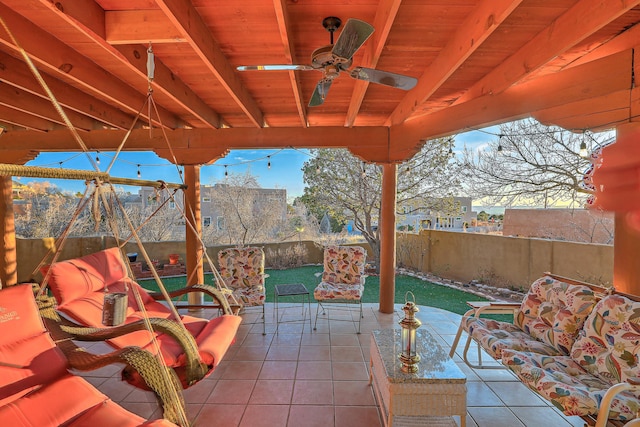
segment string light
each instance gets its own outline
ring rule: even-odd
[[[228,174],[227,165],[224,165],[224,176],[227,177],[228,177]]]
[[[362,178],[366,178],[367,174],[366,173],[366,163],[364,162],[362,162],[362,172],[361,174]]]
[[[267,166],[269,170],[271,167],[271,157],[269,154],[267,157],[268,161]]]
[[[97,166],[98,165],[100,165],[100,158],[99,156],[100,152],[98,151],[96,151],[96,158],[95,158]]]
[[[408,163],[405,170],[407,174],[408,173],[410,172],[410,167]]]
[[[455,154],[454,153],[452,149],[453,139],[450,138],[448,142],[449,142],[450,146],[448,152],[448,156],[449,158],[453,158]]]
[[[499,138],[497,150],[499,152],[503,151],[503,148],[501,144],[501,141],[504,136],[505,135],[501,134],[500,133]]]
[[[317,165],[316,168],[316,173],[318,176],[321,172],[321,170],[320,165]]]
[[[580,146],[579,155],[582,157],[587,157],[588,155],[587,147],[585,139],[586,133],[587,132],[586,129],[583,133],[582,140],[580,144]]]
[[[137,177],[140,178],[141,176],[140,164],[137,164]]]

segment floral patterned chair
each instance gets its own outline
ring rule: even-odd
[[[266,276],[264,272],[265,258],[264,250],[258,247],[246,247],[242,248],[230,248],[222,250],[218,253],[219,271],[227,287],[232,290],[236,300],[242,303],[245,311],[247,307],[261,307],[262,313],[263,335],[266,334],[264,305],[266,296],[265,291],[265,280]]]
[[[322,306],[323,314],[327,312],[324,305],[328,303],[338,302],[345,303],[356,303],[359,307],[357,333],[360,334],[360,324],[363,316],[361,299],[364,291],[365,276],[364,271],[366,260],[366,251],[361,246],[329,246],[324,249],[324,267],[321,283],[314,289],[314,297],[318,303],[314,326],[316,330],[319,311]]]
[[[573,344],[569,355],[550,356],[529,351],[502,349],[502,363],[514,372],[524,384],[551,402],[567,415],[590,416],[598,415],[597,426],[605,426],[608,418],[625,421],[633,419],[638,416],[640,408],[640,302],[635,297],[612,294],[599,301],[584,323],[583,328]]]
[[[584,285],[567,283],[550,275],[545,275],[534,282],[519,307],[515,310],[513,323],[498,321],[467,313],[462,319],[461,328],[467,331],[468,337],[463,356],[466,363],[475,368],[502,367],[498,366],[472,365],[467,358],[467,353],[472,339],[494,359],[501,359],[503,349],[526,350],[551,356],[568,354],[579,331],[596,302],[596,295],[591,287]]]

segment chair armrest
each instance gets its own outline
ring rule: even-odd
[[[637,378],[630,378],[628,381],[616,384],[610,387],[603,396],[598,413],[597,421],[595,427],[606,427],[607,423],[611,404],[614,398],[619,394],[625,391],[633,390],[634,391],[640,391],[640,378],[636,377]],[[634,420],[634,425],[636,425]]]
[[[468,301],[465,303],[472,308],[464,315],[468,316],[479,317],[483,314],[512,314],[521,307],[520,303],[493,301]]]
[[[37,300],[40,314],[50,334],[58,346],[68,357],[73,357],[78,348],[71,340],[84,341],[104,341],[131,333],[136,331],[147,330],[145,319],[134,322],[117,326],[101,328],[85,327],[77,324],[66,318],[60,317],[55,308],[55,299],[50,297],[42,297]],[[175,321],[161,318],[148,318],[153,330],[171,336],[182,348],[185,358],[185,375],[187,384],[190,385],[204,378],[209,371],[209,367],[201,362],[198,347],[193,336]],[[88,370],[96,369],[90,359],[77,358],[75,369]]]
[[[230,305],[223,291],[221,291],[214,287],[204,284],[194,284],[196,285],[191,285],[184,288],[169,292],[168,293],[171,298],[178,297],[193,292],[202,292],[212,297],[217,304],[209,307],[212,308],[218,308],[222,310],[224,314],[236,314]],[[162,293],[156,292],[149,292],[149,295],[155,300],[159,300],[164,301],[164,297]],[[184,307],[189,307],[189,305],[185,305]],[[230,289],[227,293],[231,293]]]
[[[41,297],[38,301],[41,315],[45,325],[57,346],[66,357],[70,368],[82,371],[89,371],[117,363],[122,363],[126,365],[123,375],[138,375],[155,395],[158,402],[163,410],[163,418],[179,426],[183,417],[185,405],[180,381],[174,370],[162,365],[156,356],[136,346],[125,347],[106,354],[93,354],[76,345],[73,340],[79,340],[91,335],[75,334],[66,331],[67,328],[62,325],[63,321],[54,309],[53,298],[47,297]],[[80,332],[88,332],[91,328],[75,327]]]

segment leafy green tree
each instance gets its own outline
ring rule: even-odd
[[[488,221],[489,217],[489,214],[483,210],[484,211],[480,211],[477,216],[477,220],[481,222],[485,222]]]
[[[365,163],[343,149],[320,149],[313,152],[315,156],[303,164],[303,175],[306,186],[302,198],[312,211],[326,212],[334,218],[351,220],[356,230],[360,231],[373,250],[373,258],[378,259],[380,249],[378,223],[380,216],[382,184],[382,169],[379,165]],[[420,151],[412,159],[398,166],[397,206],[410,206],[404,213],[427,209],[444,198],[455,196],[459,189],[459,166],[449,159],[450,139],[437,139],[426,142]]]

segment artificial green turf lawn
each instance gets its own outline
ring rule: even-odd
[[[410,291],[414,294],[416,304],[440,308],[463,315],[469,308],[465,301],[486,301],[486,299],[466,292],[444,286],[434,284],[417,278],[404,275],[396,275],[395,303],[404,303],[406,291]],[[322,266],[306,266],[298,268],[283,270],[266,270],[267,277],[266,282],[266,302],[274,302],[274,285],[281,284],[303,283],[311,293],[320,281],[320,277],[315,275],[322,272]],[[362,301],[366,303],[375,303],[379,301],[379,276],[368,276],[365,283],[365,290]],[[181,288],[185,285],[185,276],[162,279],[164,286],[169,290]],[[147,289],[158,290],[154,280],[139,280],[140,284]],[[208,274],[205,277],[205,283],[212,284],[212,275]],[[500,321],[509,319],[501,317]]]

